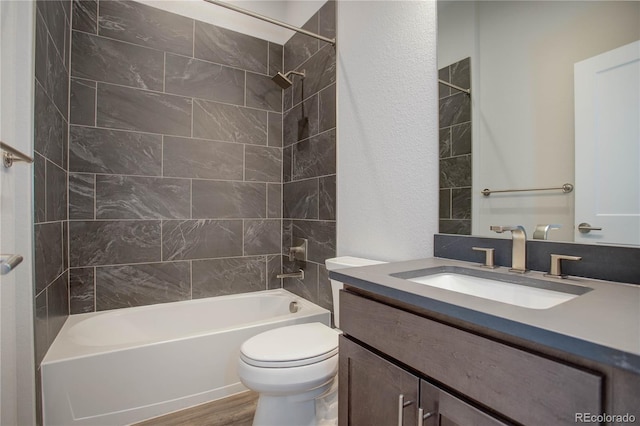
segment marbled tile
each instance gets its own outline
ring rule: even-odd
[[[282,184],[273,184],[269,183],[267,186],[267,218],[282,218]]]
[[[451,189],[440,189],[439,194],[439,219],[451,219]]]
[[[44,87],[46,84],[48,70],[47,63],[47,51],[49,38],[46,25],[40,13],[38,12],[35,17],[35,56],[34,60],[35,64],[35,79]]]
[[[195,21],[195,26],[194,57],[205,60],[265,74],[268,70],[268,42],[264,40],[199,21]]]
[[[69,269],[69,222],[70,221],[66,220],[62,222],[62,252],[63,266],[63,270]]]
[[[35,83],[34,142],[34,150],[55,163],[61,167],[63,164],[63,154],[64,136],[66,132],[67,125],[63,117],[47,96],[44,90],[38,82]]]
[[[67,118],[68,107],[69,73],[65,65],[63,53],[59,53],[53,48],[50,40],[48,45],[47,54],[47,64],[46,89],[49,96],[63,117]],[[61,46],[63,50],[64,45]]]
[[[300,33],[296,33],[284,44],[284,64],[286,70],[296,69],[300,65],[315,54],[318,50],[319,40]],[[316,13],[301,27],[304,29],[318,34],[318,14]]]
[[[292,245],[293,241],[293,221],[289,220],[283,219],[282,226],[282,254],[288,256],[289,249]]]
[[[191,178],[235,180],[242,180],[244,159],[243,145],[234,143],[218,142],[206,140],[174,137],[165,136],[163,146],[163,176],[169,176]]]
[[[190,298],[191,291],[190,278],[190,267],[189,262],[165,262],[134,265],[96,267],[96,310],[98,311],[186,300]]]
[[[293,220],[293,238],[304,238],[308,239],[308,259],[312,262],[323,263],[328,258],[335,257],[336,253],[336,223],[332,221],[315,221]]]
[[[62,234],[62,222],[51,222],[43,224],[36,224],[34,230],[35,292],[38,293],[44,289],[56,279],[63,271]]]
[[[73,29],[93,34],[97,34],[97,16],[98,0],[73,0],[73,17],[72,21]]]
[[[73,221],[69,223],[70,245],[70,266],[74,267],[149,262],[159,261],[161,256],[161,228],[159,220],[147,220],[123,221]]]
[[[336,38],[336,0],[328,0],[320,9],[318,12],[319,20],[319,24],[318,33],[323,36],[330,38]],[[325,43],[321,41],[321,47]]]
[[[54,283],[47,288],[47,296],[48,332],[49,346],[53,341],[64,324],[69,315],[68,273],[66,271],[56,279]]]
[[[64,63],[66,70],[70,70],[71,66],[70,60],[71,44],[71,24],[70,19],[65,22],[65,46]],[[71,0],[64,0],[66,4],[71,4]]]
[[[472,150],[472,141],[471,122],[467,122],[462,124],[451,127],[451,132],[452,154],[454,156],[458,155],[471,154]]]
[[[90,126],[95,126],[95,119],[96,83],[92,81],[72,79],[70,89],[70,113],[69,120],[70,124],[76,124]]]
[[[192,217],[201,219],[208,218],[266,218],[266,184],[260,183],[231,182],[194,180],[192,184]]]
[[[190,181],[185,179],[127,176],[112,176],[96,175],[96,219],[190,219],[190,200],[191,192]]]
[[[293,89],[294,89],[293,99],[294,105],[304,99],[302,95],[307,96],[311,93],[316,93],[332,84],[336,82],[336,51],[334,47],[327,44],[322,48],[312,57],[299,67],[306,70],[306,77],[303,82],[299,79],[294,81]]]
[[[282,89],[276,83],[272,81],[270,76],[248,72],[246,74],[246,106],[256,108],[269,110],[275,112],[282,112]]]
[[[453,188],[452,191],[452,207],[451,205],[453,219],[471,219],[471,188]]]
[[[72,41],[72,64],[71,73],[73,77],[77,77],[139,88],[159,91],[163,90],[164,56],[163,52],[115,40],[74,31]]]
[[[283,112],[285,112],[289,110],[293,107],[293,86],[292,86],[283,91]]]
[[[166,54],[165,81],[165,92],[239,105],[244,105],[245,93],[245,71],[196,59],[170,54]]]
[[[284,46],[269,42],[269,64],[268,75],[273,76],[278,72],[283,72],[283,47]]]
[[[278,113],[268,112],[268,145],[276,147],[282,147],[283,133],[283,115]]]
[[[336,220],[336,175],[330,175],[319,179],[319,220]]]
[[[282,279],[284,289],[312,302],[317,304],[318,298],[318,284],[317,275],[318,265],[311,262],[306,262],[304,269],[305,274],[304,281],[296,278],[286,278]],[[295,272],[300,269],[299,265],[294,262],[289,262],[287,258],[283,258],[283,272]]]
[[[46,222],[46,176],[45,169],[47,160],[38,153],[34,153],[34,196],[33,200],[34,206],[34,223]]]
[[[471,110],[470,97],[464,93],[458,92],[458,93],[443,99],[439,100],[439,128],[446,127],[470,121],[471,119]]]
[[[58,53],[61,59],[64,55],[65,29],[65,13],[62,4],[58,1],[53,1],[41,0],[36,2],[37,9],[40,13],[46,25],[54,43],[54,48],[60,53]]]
[[[75,172],[140,175],[155,176],[160,176],[162,168],[162,136],[156,135],[73,126],[70,126],[69,161],[69,170]]]
[[[439,220],[439,232],[447,234],[471,235],[471,220],[451,219],[453,220],[444,219]]]
[[[199,138],[231,142],[237,142],[250,144],[267,145],[267,111],[263,111],[242,107],[199,100],[194,100],[193,113],[193,136]]]
[[[77,314],[91,312],[95,311],[95,277],[94,279],[95,268],[92,267],[88,268],[73,268],[69,270],[69,272],[70,314]]]
[[[281,220],[268,219],[270,220],[244,220],[244,255],[255,255],[278,254],[281,252],[281,247],[282,235],[281,237],[282,224]]]
[[[320,306],[333,312],[334,311],[332,291],[328,270],[324,264],[320,264],[318,267],[318,299],[317,304]]]
[[[450,82],[450,66],[441,68],[438,72],[438,76],[439,80],[442,80],[446,82]],[[442,99],[451,95],[451,89],[449,86],[439,83],[439,99]]]
[[[463,88],[471,88],[471,83],[470,58],[467,58],[455,63],[450,66],[451,79],[451,83]],[[451,94],[460,92],[454,89],[453,89]]]
[[[293,146],[292,145],[283,148],[283,182],[289,182],[292,180],[293,162]]]
[[[47,160],[45,173],[46,179],[46,217],[48,222],[62,221],[67,219],[67,173],[58,166]]]
[[[198,259],[241,256],[243,248],[242,243],[243,226],[241,220],[186,220],[182,221],[172,220],[163,222],[162,226],[163,240],[163,260],[177,260]]]
[[[292,182],[283,184],[283,218],[309,219],[318,219],[318,179],[308,179],[302,181]]]
[[[46,291],[43,291],[35,297],[34,316],[34,338],[36,366],[40,365],[49,347],[48,338],[47,315],[47,296]]]
[[[247,145],[245,148],[245,180],[249,181],[272,182],[281,182],[282,168],[282,148],[255,146]]]
[[[336,173],[336,148],[335,129],[298,143],[293,146],[293,157],[292,178],[295,180],[334,174]]]
[[[336,127],[336,85],[334,84],[319,92],[319,133]]]
[[[319,130],[318,95],[314,95],[303,103],[299,104],[287,112],[283,116],[283,145],[288,146],[298,141],[306,139],[317,134]]]
[[[193,261],[193,299],[266,290],[266,260],[264,256],[259,257],[250,257],[204,260]]]
[[[465,156],[454,157],[446,159],[440,160],[440,188],[448,188],[467,187],[471,186],[471,155],[463,155]]]
[[[275,277],[282,272],[282,255],[268,255],[267,258],[267,289],[275,289],[282,288],[282,280]]]
[[[192,100],[188,98],[105,84],[99,82],[97,93],[97,125],[101,127],[156,133],[179,136],[191,136],[191,122]]]
[[[439,129],[439,159],[451,157],[451,128],[449,127]]]
[[[98,22],[100,35],[148,47],[184,55],[191,56],[193,51],[193,20],[182,16],[136,2],[130,1],[101,1],[99,5],[99,13]]]

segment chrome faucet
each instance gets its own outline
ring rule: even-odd
[[[498,233],[502,233],[506,231],[510,231],[512,235],[512,266],[509,272],[526,273],[526,232],[523,226],[518,225],[516,226],[490,226],[490,230]]]
[[[285,273],[276,275],[277,280],[278,279],[289,278],[297,278],[301,280],[304,280],[305,274],[304,275],[304,270],[301,269],[297,272],[289,273]]]

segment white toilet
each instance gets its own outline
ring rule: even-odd
[[[337,399],[335,395],[337,390],[338,352],[338,338],[340,331],[319,323],[306,323],[274,329],[254,336],[243,343],[238,364],[238,374],[243,384],[260,395],[252,426],[316,426],[321,418],[322,424],[337,424]],[[352,257],[341,257],[326,260],[326,265],[328,270],[377,264],[382,262]],[[342,286],[341,282],[331,280],[334,311],[334,323],[339,327],[338,294]],[[327,408],[332,413],[316,413],[316,403],[319,397],[325,400],[336,401]]]

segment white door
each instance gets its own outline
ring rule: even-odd
[[[575,242],[594,243],[640,245],[640,40],[575,64],[575,225]],[[577,229],[580,224],[587,224],[594,228],[603,228],[582,233]]]
[[[0,163],[0,254],[21,254],[25,259],[16,269],[5,275],[0,275],[0,425],[35,425],[35,387],[33,330],[32,237],[33,233],[32,208],[32,166],[22,162],[16,163],[10,168],[6,168]],[[34,2],[0,0],[0,140],[29,155],[33,155],[33,82],[34,78],[33,61]]]

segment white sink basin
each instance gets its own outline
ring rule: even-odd
[[[579,296],[579,294],[574,294],[506,282],[466,275],[445,272],[405,279],[430,286],[478,297],[531,309],[547,309],[568,301]]]

